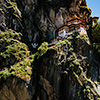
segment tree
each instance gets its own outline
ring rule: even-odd
[[[32,58],[30,54],[30,50],[29,52],[27,45],[26,44],[21,42],[20,39],[21,41],[21,35],[23,34],[19,33],[18,33],[10,29],[8,31],[4,32],[1,31],[0,34],[0,78],[4,77],[5,78],[9,76],[10,75],[14,75],[20,77],[22,79],[26,79],[30,78],[31,74],[31,71],[32,67],[31,69],[32,65],[31,67]]]
[[[100,24],[98,23],[97,23],[91,28],[93,28],[92,31],[93,43],[93,47],[95,47],[99,53],[100,51]]]

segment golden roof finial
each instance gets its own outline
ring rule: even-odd
[[[77,16],[75,15],[71,18],[77,18]]]

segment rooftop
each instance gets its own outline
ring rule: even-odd
[[[58,28],[57,31],[60,31],[66,28],[68,29],[72,27],[76,27],[74,28],[79,27],[81,27],[81,25],[85,27],[87,26],[83,23],[77,23],[79,24],[74,24],[68,25],[66,24]]]
[[[84,23],[86,22],[75,15],[69,20],[65,22],[67,22],[67,23],[74,20],[79,20]]]
[[[95,20],[96,18],[98,21],[99,17],[94,16],[94,17],[91,18]]]

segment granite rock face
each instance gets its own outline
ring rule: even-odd
[[[6,31],[8,29],[12,29],[16,31],[21,31],[22,24],[21,23],[19,17],[21,17],[21,13],[18,8],[17,5],[17,3],[13,3],[15,4],[9,2],[9,0],[5,1],[6,0],[0,0],[0,9],[1,7],[0,12],[0,30],[2,31]]]
[[[79,99],[87,100],[94,99],[98,98],[99,92],[98,90],[99,86],[99,85],[96,86],[95,82],[100,81],[99,76],[100,76],[99,71],[100,70],[99,65],[99,58],[95,56],[96,54],[91,48],[91,46],[86,42],[88,41],[84,39],[77,41],[76,39],[74,42],[71,36],[70,39],[66,39],[72,42],[64,43],[64,42],[59,43],[58,48],[56,44],[52,47],[50,48],[57,48],[55,53],[55,49],[51,50],[53,49],[48,50],[44,55],[34,62],[36,73],[37,78],[36,79],[35,94],[34,92],[33,98],[43,100],[81,100]],[[70,46],[72,46],[74,50],[74,53],[71,47]],[[93,91],[95,91],[98,93],[96,94],[94,93]],[[84,91],[90,91],[85,93],[84,92]],[[94,88],[94,90],[92,91],[92,88]],[[69,44],[71,43],[71,45]],[[75,42],[76,41],[78,42]]]
[[[4,32],[11,28],[12,29],[18,32],[22,32],[23,36],[22,37],[22,41],[25,42],[33,53],[37,50],[37,47],[41,45],[41,43],[45,41],[51,44],[51,40],[55,37],[55,32],[57,28],[66,23],[66,20],[68,20],[74,15],[76,15],[82,19],[86,21],[90,28],[88,31],[89,36],[90,36],[91,28],[91,18],[90,20],[91,11],[87,6],[85,0],[15,0],[2,0],[0,2],[0,30]],[[71,76],[70,78],[71,73],[68,66],[69,64],[70,63],[65,60],[69,57],[69,51],[68,42],[63,45],[62,44],[64,43],[61,43],[56,50],[56,51],[51,49],[49,50],[43,55],[38,59],[34,61],[32,68],[33,68],[33,72],[30,81],[25,80],[27,81],[21,79],[17,77],[10,77],[5,80],[0,82],[3,85],[0,85],[0,100],[79,100],[78,96],[77,95],[77,91],[80,90],[79,84],[77,84],[71,80]],[[96,53],[92,51],[91,47],[87,43],[85,40],[80,43],[78,41],[78,47],[76,51],[75,52],[79,58],[77,59],[80,63],[82,66],[86,66],[86,68],[82,67],[84,71],[83,75],[85,75],[93,81],[98,81],[99,79],[99,69],[100,71],[98,60],[99,58],[96,57]],[[91,68],[86,65],[89,64],[92,68],[91,73],[88,69],[90,70]],[[84,76],[80,76],[80,80],[82,81],[83,77]],[[88,60],[84,60],[84,56],[88,58]],[[52,47],[56,48],[56,44]],[[96,97],[93,95],[91,95],[91,97]],[[90,83],[92,84],[91,80]],[[94,87],[94,82],[93,85]]]
[[[51,42],[51,41],[55,36],[55,32],[57,28],[66,23],[66,20],[70,19],[73,15],[76,15],[87,22],[89,25],[90,16],[91,12],[89,12],[89,10],[85,8],[81,8],[80,6],[86,6],[86,1],[84,0],[27,0],[29,1],[26,0],[22,1],[17,1],[18,7],[22,14],[22,23],[24,30],[23,28],[23,33],[27,35],[24,36],[28,37],[28,39],[32,47],[32,43],[38,43],[39,45],[44,41]]]
[[[2,84],[0,81],[0,100],[31,100],[30,97],[27,84],[22,80],[20,78],[14,77],[9,77],[6,81],[2,81]]]

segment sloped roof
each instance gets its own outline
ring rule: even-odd
[[[85,23],[79,23],[77,24],[65,25],[62,26],[57,29],[57,31],[60,31],[66,28],[68,28],[69,30],[69,28],[74,26],[79,27],[81,25],[85,26],[86,27]]]
[[[71,21],[76,20],[76,19],[81,21],[81,22],[85,23],[85,21],[84,21],[75,15],[69,20],[65,22],[67,22],[67,23]]]
[[[95,16],[91,18],[93,19],[91,20],[98,20],[100,18]]]
[[[68,28],[69,30],[69,27],[76,26],[76,27],[80,25],[82,25],[86,27],[85,21],[84,21],[75,15],[69,20],[65,22],[67,22],[67,23],[71,21],[76,20],[76,19],[81,21],[81,23],[68,25],[67,24],[63,25],[62,26],[58,28],[56,32],[63,30],[64,28]]]

